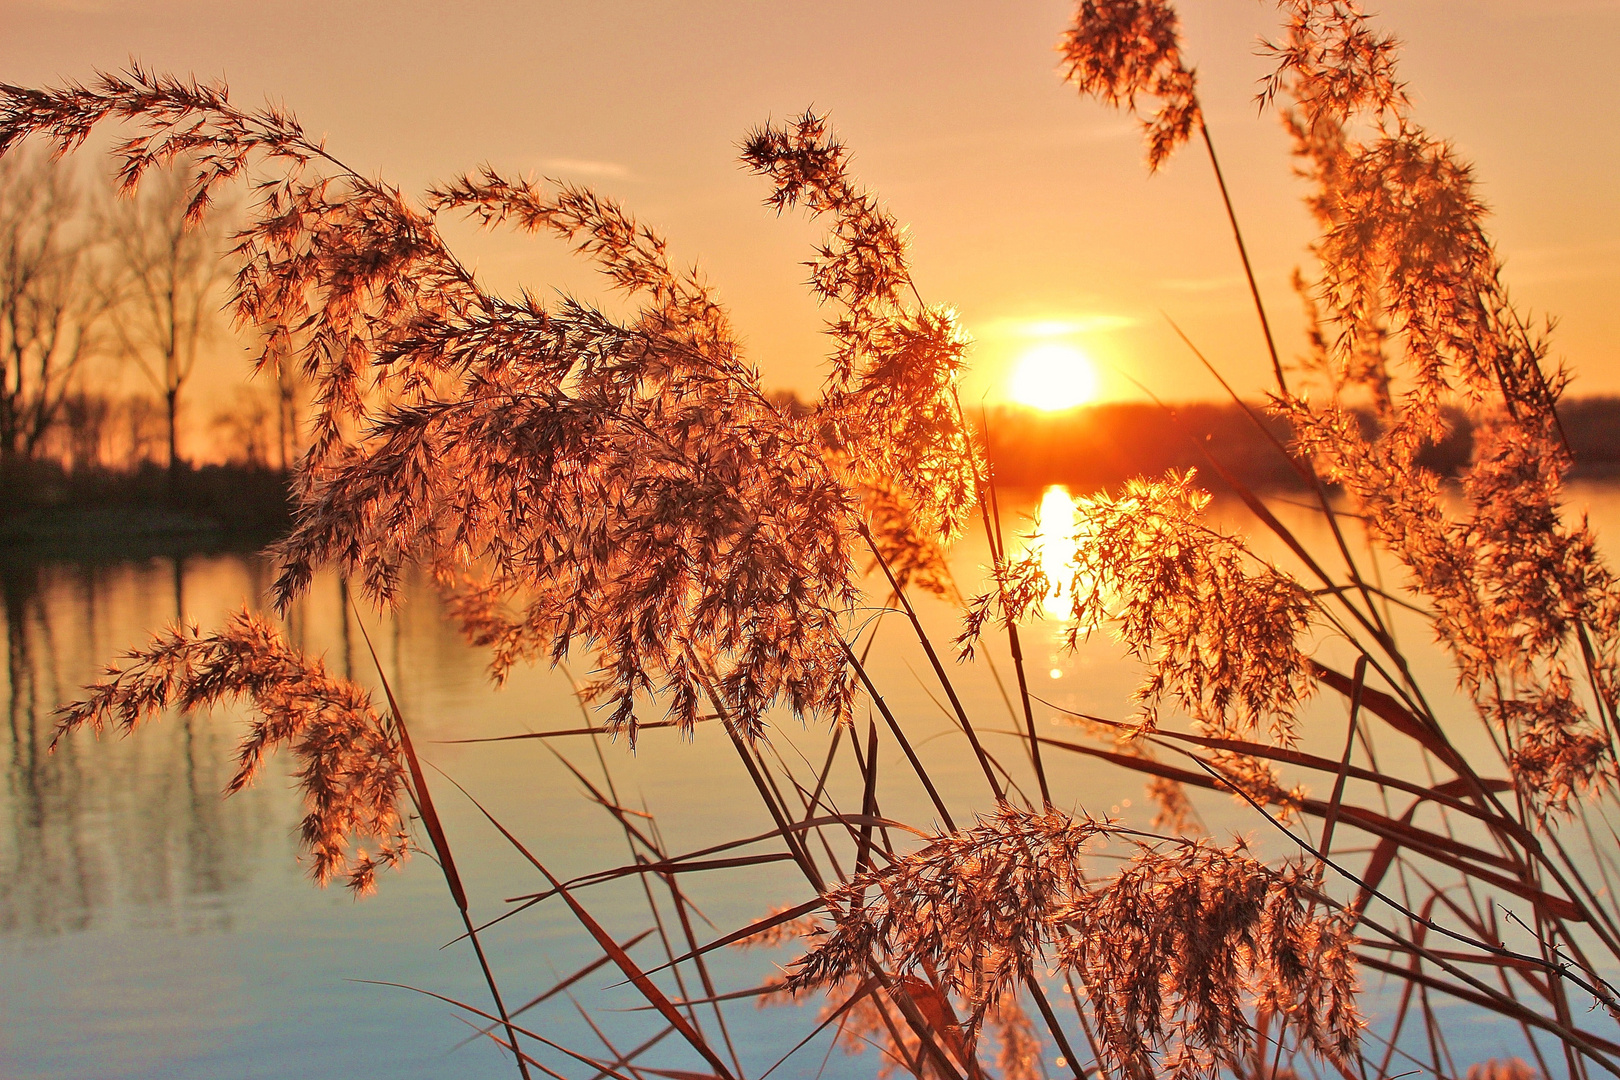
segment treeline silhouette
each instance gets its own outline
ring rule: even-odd
[[[284,471],[264,465],[233,463],[175,467],[145,461],[131,470],[102,467],[71,469],[58,462],[35,460],[0,471],[0,550],[21,545],[48,546],[69,555],[80,548],[153,551],[256,547],[282,531],[290,521],[288,477]]]
[[[1198,468],[1205,484],[1221,484],[1211,459],[1245,485],[1259,489],[1298,488],[1304,483],[1277,448],[1290,442],[1286,423],[1253,405],[1246,409],[1231,403],[1196,403],[1165,406],[1144,402],[1114,402],[1050,414],[1011,405],[993,408],[987,412],[987,450],[998,484],[1016,488],[1062,484],[1078,490],[1115,489],[1132,476],[1157,476],[1171,469]],[[1576,463],[1573,475],[1591,477],[1620,475],[1620,397],[1589,397],[1562,402],[1559,416]],[[1447,410],[1448,435],[1425,450],[1421,463],[1447,476],[1457,476],[1472,460],[1474,421],[1464,410]],[[1360,416],[1364,431],[1370,434],[1376,424],[1370,412]]]
[[[281,464],[285,456],[260,412],[240,404],[235,414],[216,420],[214,427],[231,456],[225,461],[199,465],[169,457],[167,424],[162,405],[145,396],[118,397],[80,392],[68,395],[30,456],[0,457],[0,549],[28,547],[67,554],[89,551],[164,552],[214,547],[255,547],[284,530],[290,520],[288,472]]]
[[[191,545],[211,537],[222,542],[261,539],[281,532],[290,522],[288,472],[274,464],[250,436],[243,436],[237,461],[173,470],[149,448],[161,445],[149,424],[143,438],[141,425],[154,411],[135,403],[77,402],[66,417],[101,416],[107,421],[98,428],[66,423],[41,456],[0,469],[0,543],[165,546],[167,541]],[[1191,403],[1165,406],[1144,402],[1111,402],[1052,414],[1017,406],[995,406],[985,413],[987,452],[998,484],[1014,489],[1062,484],[1079,491],[1114,490],[1131,478],[1197,467],[1206,485],[1222,485],[1212,461],[1245,485],[1260,490],[1293,489],[1303,483],[1277,448],[1290,438],[1284,422],[1252,404],[1247,409],[1231,403]],[[1561,422],[1575,459],[1574,477],[1620,476],[1620,396],[1571,399],[1560,406]],[[1422,463],[1449,477],[1461,473],[1472,457],[1474,420],[1455,408],[1448,413],[1449,434],[1426,450]],[[1360,417],[1369,433],[1375,424],[1370,412]]]

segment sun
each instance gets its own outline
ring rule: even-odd
[[[1044,411],[1055,411],[1071,408],[1092,401],[1097,395],[1099,381],[1095,367],[1081,350],[1071,345],[1059,342],[1044,342],[1033,346],[1022,354],[1012,375],[1009,387],[1009,395],[1013,401]]]

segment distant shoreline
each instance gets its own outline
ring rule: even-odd
[[[1116,489],[1132,476],[1161,474],[1170,469],[1198,468],[1204,485],[1223,489],[1211,458],[1243,484],[1257,490],[1299,490],[1305,485],[1277,448],[1289,442],[1287,426],[1254,404],[1249,412],[1234,404],[1197,403],[1162,406],[1147,402],[1106,403],[1052,414],[1005,406],[987,411],[988,455],[998,484],[1011,488],[1034,488],[1060,483],[1077,490]],[[1620,477],[1620,397],[1570,398],[1560,405],[1559,416],[1576,461],[1570,478]],[[1472,423],[1461,410],[1449,410],[1450,434],[1423,454],[1422,463],[1445,477],[1458,476],[1468,465],[1472,452]]]
[[[292,521],[288,474],[264,467],[219,464],[183,469],[171,479],[166,469],[150,464],[131,472],[105,470],[69,471],[50,463],[30,463],[0,473],[0,558],[184,553],[257,550],[285,533]],[[1120,401],[1048,414],[1010,405],[987,410],[988,454],[997,484],[1008,491],[1063,484],[1078,492],[1115,489],[1131,477],[1197,467],[1203,485],[1216,490],[1226,487],[1209,463],[1212,456],[1241,483],[1256,490],[1299,490],[1303,485],[1271,440],[1287,443],[1287,428],[1255,407],[1252,414],[1233,404],[1194,403],[1168,406]],[[1576,459],[1572,479],[1620,477],[1620,397],[1593,397],[1564,401],[1559,414]],[[1451,413],[1452,432],[1427,452],[1425,464],[1447,477],[1465,469],[1473,448],[1469,418],[1459,411]]]
[[[256,550],[285,532],[292,519],[287,474],[261,467],[215,465],[179,470],[171,479],[168,470],[149,465],[133,472],[97,470],[73,473],[49,463],[32,463],[0,473],[0,559],[64,555],[78,557],[179,554],[211,550]]]

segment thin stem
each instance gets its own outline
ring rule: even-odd
[[[391,686],[364,624],[356,610],[354,614],[381,681],[390,708],[393,727],[406,758],[412,783],[407,788],[416,806],[461,917],[509,1040],[521,1077],[530,1080],[528,1066],[517,1040],[517,1031],[509,1017],[497,983],[470,915],[467,896],[455,865],[449,844],[431,798],[425,777]]]
[[[922,626],[921,622],[865,524],[860,523],[860,532],[899,599],[930,664],[947,696],[957,719],[972,748],[998,803],[1005,801],[1005,791],[996,777],[988,756],[984,750],[928,635]]]
[[[1288,395],[1287,383],[1266,311],[1258,288],[1244,240],[1209,131],[1200,107],[1199,112],[1199,130],[1215,175],[1257,314],[1260,322],[1279,391],[1284,396]]]

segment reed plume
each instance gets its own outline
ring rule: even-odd
[[[252,784],[267,758],[282,748],[293,755],[306,810],[300,829],[301,846],[310,853],[309,874],[320,885],[340,875],[357,895],[374,891],[377,871],[403,863],[411,848],[402,804],[407,788],[397,739],[362,688],[329,674],[322,663],[290,648],[277,630],[261,617],[240,610],[219,630],[205,635],[194,625],[174,626],[156,636],[148,648],[127,653],[85,697],[63,708],[52,747],[81,727],[99,732],[111,725],[126,735],[170,710],[195,711],[242,698],[256,713],[240,743],[236,771],[225,788],[228,795]]]
[[[1299,449],[1351,495],[1378,540],[1406,567],[1412,588],[1433,606],[1435,636],[1450,653],[1479,714],[1496,729],[1520,797],[1533,806],[1568,813],[1571,797],[1599,785],[1613,791],[1618,587],[1584,521],[1567,522],[1559,504],[1571,459],[1555,408],[1568,375],[1547,360],[1547,338],[1516,311],[1509,299],[1469,166],[1414,122],[1395,71],[1394,40],[1374,33],[1354,4],[1289,4],[1287,33],[1268,92],[1285,93],[1297,103],[1289,122],[1319,193],[1313,199],[1326,230],[1316,249],[1324,270],[1311,298],[1336,336],[1325,353],[1340,368],[1339,398],[1318,406],[1286,395],[1275,404],[1296,426]],[[1462,513],[1449,512],[1439,476],[1416,461],[1419,451],[1445,431],[1441,406],[1456,397],[1479,418],[1473,463],[1461,479]],[[1389,371],[1399,392],[1382,407],[1380,428],[1370,438],[1348,419],[1344,399],[1366,386],[1378,401],[1388,398]]]
[[[1136,113],[1139,97],[1157,101],[1157,112],[1141,121],[1148,148],[1148,169],[1155,172],[1189,136],[1202,117],[1196,94],[1196,78],[1181,57],[1179,19],[1173,6],[1164,0],[1081,0],[1059,46],[1065,77],[1084,94],[1094,95],[1111,106],[1122,106]]]

